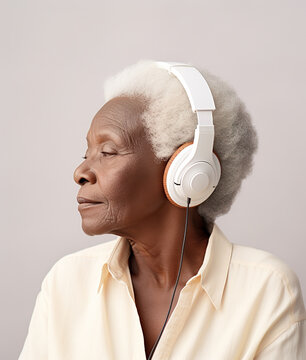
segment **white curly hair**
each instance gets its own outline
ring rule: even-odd
[[[197,125],[197,116],[192,110],[186,91],[180,82],[174,75],[170,75],[167,70],[157,67],[154,60],[142,59],[113,76],[107,78],[104,84],[104,95],[106,102],[115,97],[122,96],[141,97],[147,101],[147,105],[140,117],[145,129],[157,162],[168,160],[178,147],[186,142],[193,141],[195,129]],[[221,164],[221,178],[215,190],[207,200],[197,206],[197,210],[211,230],[216,217],[228,212],[241,186],[242,180],[251,172],[253,165],[253,155],[257,151],[258,143],[257,134],[245,105],[230,85],[205,69],[197,68],[206,80],[211,90],[214,100],[216,109],[213,113],[213,119],[215,130],[215,134],[213,150],[217,155]]]

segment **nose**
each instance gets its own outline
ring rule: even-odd
[[[85,161],[77,167],[74,172],[73,176],[74,180],[77,184],[82,186],[83,184],[87,182],[94,183],[96,182],[96,176],[94,170],[89,167],[86,163],[86,161]]]

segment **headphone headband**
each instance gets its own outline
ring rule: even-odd
[[[170,62],[156,62],[157,66],[164,69],[168,70],[168,73],[176,76],[181,83],[185,90],[188,96],[191,106],[193,112],[204,111],[211,111],[215,110],[215,106],[213,97],[209,87],[205,79],[202,75],[196,68],[189,64],[178,63]],[[202,120],[198,118],[198,123],[201,125],[205,125]],[[208,122],[207,125],[212,125],[212,123],[208,120],[212,119],[208,116],[207,118]]]

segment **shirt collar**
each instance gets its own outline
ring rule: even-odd
[[[196,276],[201,275],[201,285],[203,289],[207,294],[215,308],[215,309],[219,309],[221,302],[229,268],[233,245],[226,237],[215,222],[209,239],[203,262]],[[102,264],[102,270],[100,274],[97,293],[99,293],[101,288],[104,284],[108,274],[112,275],[115,279],[119,280],[126,273],[128,266],[128,261],[131,250],[128,240],[124,237],[118,236],[115,240],[115,244],[109,256],[104,261]]]

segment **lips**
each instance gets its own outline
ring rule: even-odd
[[[91,199],[83,197],[77,197],[77,200],[79,204],[85,204],[83,203],[92,204],[97,204],[102,203],[102,202],[94,200],[95,199]]]

